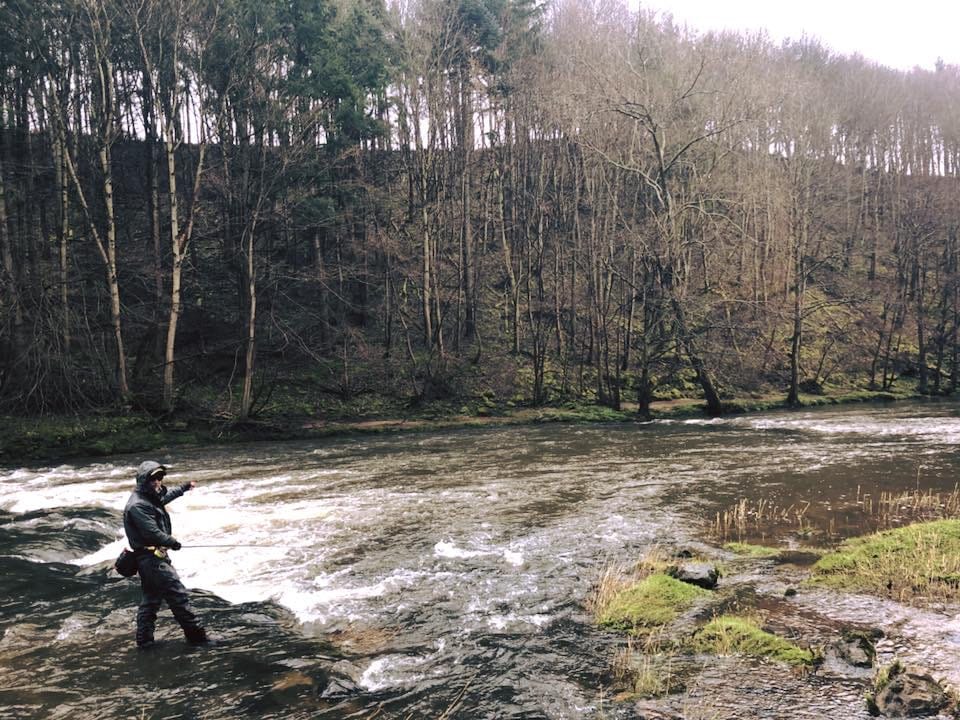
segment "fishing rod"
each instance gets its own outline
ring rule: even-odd
[[[207,548],[229,548],[252,547],[268,548],[275,547],[275,545],[263,544],[193,544],[189,545],[182,545],[180,549]]]

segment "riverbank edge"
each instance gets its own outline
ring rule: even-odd
[[[84,458],[94,458],[127,453],[168,452],[174,449],[229,444],[239,442],[304,440],[399,432],[424,432],[473,428],[530,425],[555,422],[644,424],[656,420],[707,418],[704,401],[696,397],[652,402],[650,419],[638,416],[635,403],[624,403],[619,411],[600,405],[572,404],[558,406],[489,408],[479,414],[463,414],[462,408],[400,417],[319,418],[315,417],[272,417],[239,423],[221,418],[155,418],[145,414],[103,414],[84,417],[60,416],[40,418],[0,417],[0,466],[15,467]],[[789,408],[782,395],[737,398],[723,402],[724,415],[755,413],[853,403],[935,399],[911,390],[885,391],[854,390],[820,395],[802,395],[799,407]]]

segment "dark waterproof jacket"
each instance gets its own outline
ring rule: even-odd
[[[189,483],[171,490],[161,486],[159,494],[153,492],[147,483],[147,479],[151,472],[162,466],[149,460],[138,467],[137,486],[129,498],[124,511],[124,527],[130,549],[137,551],[147,546],[162,547],[172,547],[176,542],[171,533],[172,529],[170,517],[164,506],[170,502],[182,496],[189,488]]]

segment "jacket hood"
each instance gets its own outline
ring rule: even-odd
[[[136,482],[138,489],[143,489],[149,477],[158,470],[166,473],[166,467],[157,462],[153,461],[144,461],[139,466],[137,470]]]

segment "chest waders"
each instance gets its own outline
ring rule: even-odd
[[[147,647],[154,642],[154,634],[157,615],[162,602],[166,602],[183,631],[186,640],[191,643],[202,643],[207,641],[207,634],[190,606],[188,593],[181,581],[163,549],[145,548],[148,552],[141,554],[138,560],[138,570],[141,580],[142,596],[137,615],[136,643],[138,647]]]

